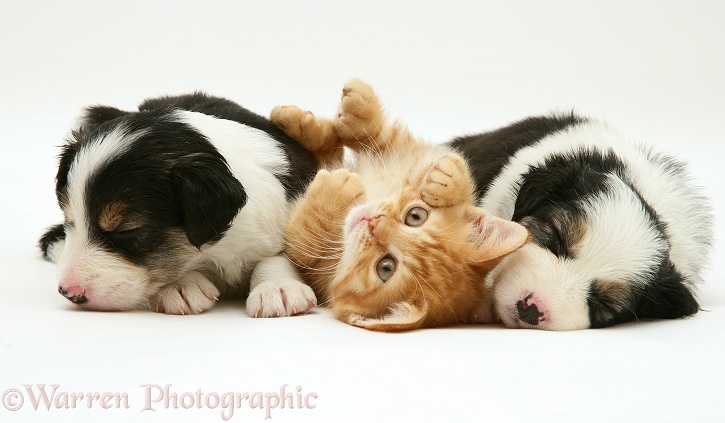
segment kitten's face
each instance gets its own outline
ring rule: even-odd
[[[352,319],[368,318],[377,319],[385,315],[384,320],[390,325],[380,330],[403,330],[426,326],[438,326],[465,321],[471,309],[483,296],[482,277],[477,274],[477,265],[471,265],[471,259],[476,253],[476,246],[471,241],[476,223],[466,216],[471,206],[465,205],[435,209],[422,201],[418,190],[405,189],[381,201],[370,202],[354,208],[349,212],[344,225],[344,252],[332,288],[332,308],[337,317],[348,322]]]

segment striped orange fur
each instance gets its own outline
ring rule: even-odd
[[[528,239],[528,232],[520,225],[497,218],[474,206],[474,188],[465,160],[449,147],[427,144],[417,139],[400,123],[387,123],[379,101],[371,87],[359,80],[352,80],[345,85],[337,119],[318,118],[295,107],[274,108],[271,118],[274,122],[316,154],[319,162],[330,169],[320,171],[294,209],[286,230],[287,253],[323,304],[329,304],[337,318],[350,324],[373,330],[394,331],[443,326],[476,320],[475,315],[488,306],[483,283],[486,274],[502,257],[523,245]],[[342,166],[342,146],[354,151],[354,161]]]

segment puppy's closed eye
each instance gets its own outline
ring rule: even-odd
[[[129,258],[140,257],[152,250],[158,245],[158,241],[164,237],[164,235],[154,230],[148,225],[136,223],[124,223],[113,231],[102,233],[106,243],[110,245]]]
[[[142,225],[135,225],[131,226],[125,225],[121,225],[120,227],[110,232],[110,236],[120,238],[130,238],[138,235],[142,231],[143,227]]]

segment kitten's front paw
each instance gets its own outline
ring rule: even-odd
[[[335,126],[338,136],[344,140],[348,145],[357,143],[374,145],[382,127],[382,112],[379,99],[370,85],[359,79],[352,79],[346,83],[343,89],[341,102]]]
[[[198,314],[209,309],[215,305],[220,293],[216,286],[199,273],[193,272],[188,281],[182,284],[170,284],[162,288],[158,293],[156,298],[154,310],[157,312],[161,312],[169,314]]]
[[[432,207],[449,207],[472,201],[473,193],[473,184],[467,168],[465,160],[458,154],[448,154],[440,159],[430,170],[421,189],[421,197],[424,202]]]
[[[287,106],[283,105],[274,107],[270,114],[270,121],[289,135],[296,139],[300,138],[300,134],[304,132],[307,127],[313,125],[315,120],[316,120],[312,112],[303,110],[296,106]]]
[[[315,152],[322,149],[335,147],[335,141],[335,137],[333,124],[328,120],[317,119],[311,111],[304,111],[295,106],[277,106],[272,111],[270,115],[270,120],[288,135],[297,141],[310,151]]]
[[[313,200],[322,201],[327,207],[338,206],[347,209],[353,204],[363,202],[365,198],[365,188],[359,175],[346,169],[339,169],[332,172],[325,170],[320,170],[313,181],[310,185],[307,192],[306,197]]]
[[[250,293],[247,299],[246,308],[248,316],[257,318],[261,317],[265,318],[270,317],[284,317],[304,313],[316,306],[317,302],[316,296],[310,287],[299,281],[291,279],[283,280],[266,281],[255,287]]]

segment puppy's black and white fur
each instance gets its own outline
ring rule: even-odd
[[[492,304],[482,307],[476,319],[482,321],[501,321],[509,327],[567,330],[603,327],[643,318],[677,318],[697,313],[699,306],[694,294],[709,253],[712,237],[712,219],[709,205],[699,189],[693,185],[684,165],[675,159],[629,142],[603,123],[572,115],[530,118],[493,132],[456,139],[449,143],[466,157],[476,182],[480,205],[499,217],[517,221],[530,230],[532,242],[504,259],[486,278]]]
[[[137,113],[104,106],[88,107],[60,155],[56,192],[66,222],[49,229],[39,243],[46,258],[57,263],[59,292],[75,304],[90,310],[150,309],[175,314],[194,314],[209,309],[221,295],[250,293],[247,302],[248,315],[264,317],[302,313],[316,304],[314,293],[300,279],[283,254],[283,229],[287,219],[289,201],[302,192],[317,170],[312,155],[265,119],[228,100],[197,93],[189,95],[151,99],[141,104]]]

